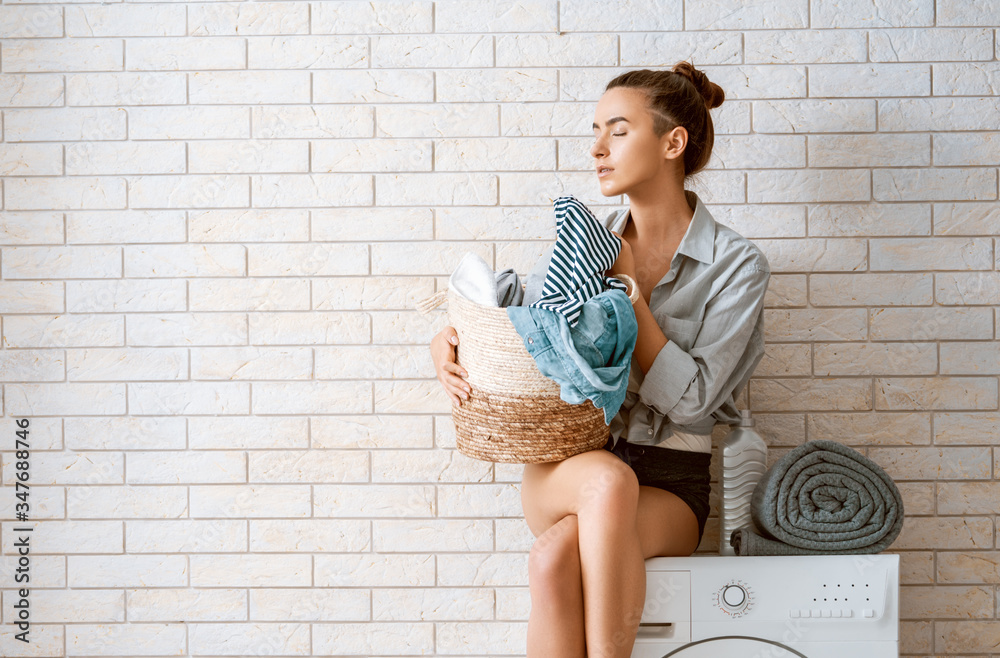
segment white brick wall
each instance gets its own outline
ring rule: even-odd
[[[527,554],[533,539],[520,514],[520,466],[476,461],[455,452],[449,402],[435,380],[427,345],[447,316],[421,317],[413,304],[440,288],[466,251],[524,274],[554,235],[550,199],[570,192],[599,211],[625,202],[600,196],[590,169],[588,123],[606,82],[621,71],[691,60],[726,90],[710,167],[691,184],[721,221],[757,242],[774,268],[766,309],[767,353],[742,399],[758,414],[775,458],[807,439],[843,440],[881,463],[901,486],[908,518],[893,550],[902,553],[902,652],[905,657],[999,655],[1000,477],[1000,274],[998,172],[1000,165],[1000,5],[993,0],[779,0],[767,3],[709,0],[340,1],[95,3],[0,0],[0,365],[6,433],[0,446],[1,655],[523,655],[528,610]],[[32,418],[32,645],[14,641],[14,418]],[[717,548],[714,511],[700,551]]]

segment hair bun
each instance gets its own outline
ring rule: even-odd
[[[687,61],[681,61],[673,66],[672,71],[689,79],[693,84],[695,88],[702,96],[708,109],[713,109],[721,105],[725,98],[724,92],[720,86],[709,81],[708,77],[704,72],[697,70],[691,62]]]

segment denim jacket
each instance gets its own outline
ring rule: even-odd
[[[569,404],[578,404],[590,399],[596,407],[603,409],[606,424],[610,424],[624,401],[631,368],[631,357],[636,343],[638,327],[632,303],[624,292],[615,288],[597,294],[582,304],[575,326],[571,326],[565,314],[548,309],[524,306],[507,306],[508,316],[542,374],[560,384],[560,398]]]

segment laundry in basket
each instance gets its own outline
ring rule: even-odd
[[[607,425],[622,403],[635,341],[636,321],[630,304],[638,298],[634,281],[625,276],[616,279],[602,275],[615,261],[621,246],[620,239],[601,225],[573,196],[556,199],[558,235],[541,297],[530,307],[500,307],[476,303],[452,287],[421,301],[416,308],[425,314],[447,299],[449,322],[458,335],[457,361],[467,372],[472,391],[470,398],[452,409],[458,450],[469,456],[495,462],[533,463],[562,460],[574,454],[603,447],[609,436]],[[609,370],[603,380],[593,372],[609,365],[622,371],[620,400],[617,379]],[[549,344],[545,349],[534,350],[536,338]],[[511,319],[511,312],[518,316],[523,335]],[[562,372],[562,384],[552,377]]]
[[[524,296],[524,289],[516,272],[511,268],[498,273],[494,272],[482,257],[475,253],[468,251],[449,279],[448,287],[463,295],[467,299],[483,306],[504,306],[521,304]]]

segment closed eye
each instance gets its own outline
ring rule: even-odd
[[[626,134],[624,133],[614,133],[611,135],[616,136],[623,136]]]

